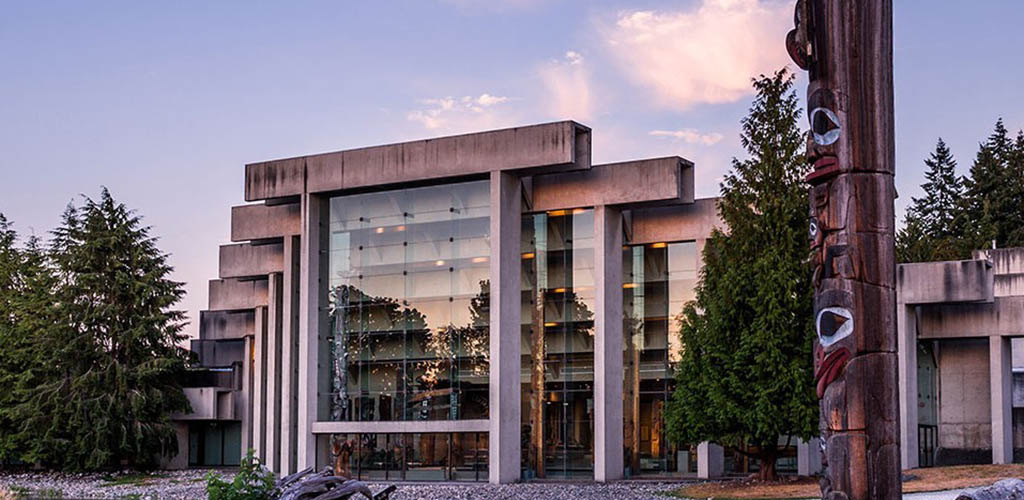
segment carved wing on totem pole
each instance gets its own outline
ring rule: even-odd
[[[805,180],[810,184],[810,256],[814,271],[816,344],[814,350],[814,373],[820,406],[824,472],[822,482],[823,499],[899,499],[900,477],[895,309],[895,281],[893,188],[894,160],[892,103],[892,0],[797,0],[794,18],[795,27],[786,37],[786,48],[795,64],[809,73],[807,161],[814,167]]]

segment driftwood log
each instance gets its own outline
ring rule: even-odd
[[[1005,479],[995,483],[991,486],[977,489],[973,491],[960,494],[955,500],[1024,500],[1024,480],[1018,479]]]
[[[276,485],[278,493],[277,500],[337,500],[353,498],[358,495],[370,500],[387,500],[392,492],[396,489],[396,485],[390,485],[374,495],[366,483],[361,481],[334,474],[330,466],[319,473],[314,473],[311,467],[279,479]]]

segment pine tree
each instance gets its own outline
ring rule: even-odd
[[[1020,228],[1014,225],[1022,206],[1019,190],[1020,180],[1013,178],[1015,173],[1011,163],[1016,155],[1014,145],[1001,119],[999,119],[992,134],[980,147],[968,177],[964,179],[965,195],[963,202],[963,213],[960,224],[969,247],[976,248],[986,248],[994,242],[998,246],[1005,247],[1024,243],[1013,240],[1011,236]]]
[[[714,231],[703,252],[703,263],[695,301],[688,304],[680,316],[683,350],[677,370],[677,388],[665,412],[670,438],[680,442],[716,441],[746,454],[749,445],[760,462],[760,476],[774,480],[779,436],[794,436],[808,439],[816,433],[818,406],[813,389],[812,347],[815,336],[813,325],[813,293],[807,246],[808,196],[804,178],[809,168],[803,155],[804,138],[797,125],[800,111],[793,89],[793,75],[784,69],[753,81],[757,94],[748,116],[742,122],[741,142],[751,157],[743,161],[733,160],[732,171],[725,177],[718,208],[729,232]]]
[[[18,403],[9,414],[21,424],[17,438],[24,446],[23,459],[62,469],[92,469],[118,466],[147,467],[155,465],[160,453],[176,453],[177,443],[168,415],[190,409],[179,383],[188,356],[177,344],[183,340],[183,312],[171,309],[184,295],[181,283],[168,279],[172,269],[137,215],[118,202],[104,189],[98,202],[86,197],[82,209],[68,207],[46,253],[53,273],[50,305],[40,304],[44,323],[35,325],[27,350],[35,365],[20,376],[14,392]]]
[[[935,150],[925,162],[928,169],[925,175],[926,181],[922,186],[926,196],[919,198],[912,198],[912,204],[907,210],[904,227],[896,234],[897,259],[901,262],[919,262],[967,258],[971,250],[964,244],[962,236],[963,231],[959,224],[961,218],[961,201],[964,195],[963,179],[956,174],[956,162],[944,141],[939,138]]]

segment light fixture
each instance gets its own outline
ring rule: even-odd
[[[663,242],[657,242],[659,243],[654,243],[650,246],[653,248],[663,248],[667,247],[667,243]]]
[[[545,322],[544,325],[546,327],[553,327],[557,326],[557,323],[555,322]]]
[[[471,261],[471,262],[476,263],[481,263],[489,261],[488,257],[474,257]]]
[[[639,285],[636,283],[624,283],[623,286],[623,288],[630,289],[635,288]]]
[[[572,213],[575,215],[577,214],[581,214],[585,212],[585,209],[581,208],[575,208],[577,209],[573,209]]]
[[[526,252],[528,253],[523,253],[522,256],[523,259],[532,259],[535,257],[535,253],[531,252]]]
[[[561,288],[556,288],[551,292],[555,293],[564,293],[566,292],[566,288],[559,287]]]
[[[375,232],[378,234],[380,234],[384,232],[384,228],[382,227],[378,227]]]
[[[443,266],[445,263],[445,261],[443,260],[437,260],[435,263],[436,266]]]

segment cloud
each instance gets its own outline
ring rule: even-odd
[[[679,130],[653,130],[648,133],[652,136],[672,138],[676,140],[680,140],[690,144],[700,144],[708,146],[714,145],[723,139],[723,135],[719,133],[702,133],[695,129],[688,128]]]
[[[503,124],[508,121],[501,113],[496,111],[494,107],[509,101],[509,97],[492,95],[487,92],[475,97],[471,96],[434,98],[421,99],[419,103],[427,107],[410,111],[407,115],[407,120],[421,124],[425,128],[429,130],[460,131],[491,127]]]
[[[570,49],[565,54],[563,58],[554,60],[542,66],[538,72],[546,93],[546,109],[548,113],[559,119],[587,120],[593,116],[593,91],[589,69],[586,65],[583,55]]]
[[[773,71],[788,63],[783,38],[792,25],[792,2],[750,0],[704,0],[692,9],[675,11],[620,11],[614,26],[603,29],[613,59],[625,75],[636,84],[650,88],[664,104],[683,110],[698,104],[728,103],[738,100],[751,92],[750,79],[760,74]]]

